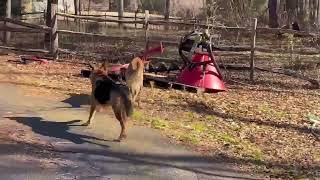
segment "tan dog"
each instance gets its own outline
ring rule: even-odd
[[[140,96],[141,90],[143,86],[143,80],[144,66],[144,62],[141,58],[137,57],[130,62],[125,74],[126,83],[129,89],[130,95],[132,102],[136,102],[136,99],[138,102],[138,106],[140,107]]]
[[[111,79],[107,74],[107,67],[104,62],[100,68],[96,68],[90,64],[90,65],[93,70],[90,75],[90,80],[92,85],[91,102],[90,113],[88,121],[83,125],[89,125],[95,115],[97,106],[104,108],[111,105],[114,113],[121,126],[121,132],[118,139],[120,141],[127,137],[126,132],[126,125],[128,117],[132,115],[133,107],[131,101],[129,97],[129,91],[128,87],[124,85],[118,84]]]

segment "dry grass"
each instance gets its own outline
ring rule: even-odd
[[[310,122],[306,116],[310,113],[320,116],[320,91],[304,89],[306,83],[283,76],[264,74],[258,74],[259,79],[255,85],[229,85],[228,92],[216,94],[194,94],[179,91],[144,88],[142,94],[142,109],[137,109],[133,117],[135,123],[153,128],[160,129],[163,133],[177,142],[187,145],[204,154],[209,156],[222,158],[226,161],[234,162],[244,169],[267,173],[274,177],[289,178],[313,175],[319,173],[320,163],[320,142],[309,131]],[[38,90],[42,95],[63,97],[68,93],[89,93],[90,88],[89,81],[77,75],[84,66],[63,62],[53,62],[48,65],[31,64],[27,65],[18,65],[6,62],[14,56],[2,56],[0,63],[1,72],[0,81],[8,81],[30,87],[42,87]],[[232,77],[245,81],[238,73]],[[2,78],[4,76],[10,76],[10,79]],[[248,77],[244,72],[243,76]]]

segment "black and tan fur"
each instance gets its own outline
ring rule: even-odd
[[[127,119],[131,116],[133,111],[133,107],[131,101],[129,97],[129,90],[127,86],[120,84],[118,84],[110,78],[107,74],[107,67],[104,62],[100,68],[95,68],[94,66],[90,65],[93,69],[90,76],[90,80],[92,85],[91,102],[90,113],[88,121],[83,125],[89,125],[94,117],[96,110],[98,106],[104,108],[108,106],[111,106],[115,115],[121,126],[121,132],[118,139],[120,141],[127,137],[126,133],[126,129]]]

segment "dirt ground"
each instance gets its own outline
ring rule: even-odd
[[[309,113],[320,116],[320,91],[309,89],[306,82],[278,75],[264,74],[260,73],[255,85],[246,84],[234,84],[228,83],[228,92],[216,94],[196,94],[174,90],[144,88],[142,94],[142,108],[135,109],[133,119],[136,124],[158,129],[165,135],[171,138],[174,142],[184,144],[200,152],[205,156],[218,157],[226,161],[236,163],[240,168],[250,171],[255,171],[268,174],[272,177],[288,178],[301,177],[312,177],[320,174],[320,142],[316,135],[312,134],[310,130],[311,123],[308,118]],[[13,83],[25,88],[26,95],[39,96],[46,96],[60,101],[71,94],[90,93],[90,84],[88,79],[80,77],[80,70],[86,68],[85,65],[72,62],[51,62],[47,64],[32,63],[27,65],[19,63],[17,54],[0,55],[0,82]],[[235,74],[230,73],[229,77],[235,77]]]

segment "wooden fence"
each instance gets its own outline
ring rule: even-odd
[[[174,26],[198,27],[219,30],[224,30],[240,32],[241,31],[251,33],[251,46],[219,46],[223,51],[240,52],[250,52],[250,79],[254,80],[254,72],[256,68],[254,61],[255,52],[280,53],[291,53],[316,54],[320,54],[319,50],[302,49],[296,50],[280,50],[256,46],[256,36],[260,33],[285,33],[297,35],[301,37],[319,37],[319,34],[300,31],[297,31],[286,29],[257,27],[257,20],[254,18],[252,27],[236,27],[214,26],[210,24],[196,23],[173,21],[158,20],[150,19],[147,10],[144,18],[140,17],[133,20],[116,19],[106,18],[109,16],[91,15],[92,16],[84,15],[74,15],[56,12],[56,8],[53,3],[52,12],[52,27],[43,26],[27,23],[9,18],[0,18],[0,21],[4,22],[4,26],[0,27],[0,31],[9,32],[42,33],[50,34],[50,47],[49,51],[45,50],[31,49],[22,49],[5,46],[0,46],[0,48],[4,48],[14,50],[20,50],[28,52],[39,52],[46,53],[50,52],[50,54],[56,58],[59,50],[58,43],[58,34],[70,34],[89,37],[97,37],[116,40],[127,40],[146,43],[146,49],[150,41],[151,42],[161,41],[165,44],[178,45],[179,41],[169,41],[164,39],[160,40],[151,39],[149,36],[149,25]],[[138,24],[143,25],[145,37],[144,39],[132,37],[112,36],[91,33],[63,30],[58,30],[57,23],[58,16],[63,17],[72,18],[75,20],[85,20],[97,22],[107,22],[123,24]],[[15,24],[23,27],[24,28],[19,28],[7,26],[7,23]],[[111,17],[117,17],[116,15]]]

